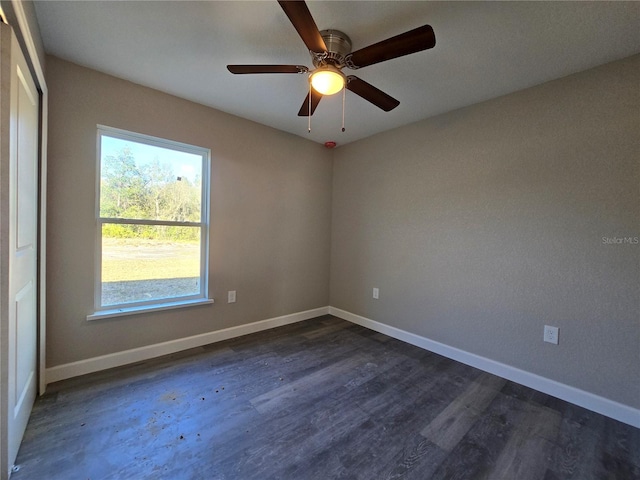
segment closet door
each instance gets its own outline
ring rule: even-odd
[[[6,356],[7,380],[6,405],[7,437],[8,465],[12,465],[15,460],[35,398],[37,389],[38,307],[38,284],[37,280],[38,256],[38,145],[39,94],[15,36],[8,25],[1,25],[1,35],[3,98],[8,92],[10,103],[8,117],[4,111],[1,119],[8,119],[8,125],[3,121],[2,130],[2,199],[9,209],[3,208],[1,246],[4,259],[8,260],[8,275],[3,274],[3,281],[8,281],[7,303],[2,308],[7,321]],[[8,160],[5,155],[8,149]]]

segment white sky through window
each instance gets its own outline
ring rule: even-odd
[[[103,134],[101,144],[101,152],[103,160],[106,156],[116,156],[126,147],[130,148],[137,166],[139,167],[152,162],[157,158],[161,165],[165,164],[173,167],[175,175],[184,177],[193,182],[201,171],[202,167],[202,156],[168,149],[157,146],[149,145],[107,136]]]

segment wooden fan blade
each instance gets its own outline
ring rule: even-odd
[[[372,85],[355,76],[348,76],[346,88],[361,97],[387,112],[398,106],[400,102]]]
[[[294,65],[227,65],[227,69],[234,74],[264,74],[283,73],[287,74],[294,73],[304,73],[308,72],[308,68],[306,66]]]
[[[313,114],[323,96],[323,95],[319,93],[312,89],[310,93],[306,97],[303,104],[298,112],[298,116],[309,116],[309,99],[311,95],[311,116]]]
[[[301,38],[309,50],[317,53],[321,53],[327,50],[325,43],[307,6],[305,2],[300,0],[292,1],[279,0],[278,2],[291,22]]]
[[[432,27],[428,25],[420,27],[377,43],[356,51],[346,56],[345,62],[349,68],[356,69],[421,51],[435,47],[435,35]]]

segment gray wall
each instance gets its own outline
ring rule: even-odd
[[[638,86],[640,56],[633,57],[376,136],[336,149],[334,156],[331,275],[331,305],[439,342],[558,381],[640,409],[640,339],[639,270],[640,244],[604,245],[603,237],[640,237],[640,90]],[[560,346],[542,342],[544,324],[560,326]],[[380,287],[380,300],[372,300],[372,287]]]
[[[47,57],[47,74],[50,99],[48,170],[48,250],[47,367],[53,366],[328,305],[332,161],[331,153],[322,146],[233,116],[51,57]],[[87,322],[85,316],[93,311],[94,287],[96,140],[96,124],[101,124],[209,148],[212,152],[210,256],[210,293],[217,301],[213,305]],[[238,300],[236,304],[226,304],[227,290],[237,290]]]

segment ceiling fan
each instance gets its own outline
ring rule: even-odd
[[[309,51],[315,70],[301,65],[228,65],[227,69],[234,74],[304,74],[309,73],[310,89],[298,114],[300,116],[312,116],[323,96],[337,93],[345,88],[356,94],[385,111],[390,111],[399,105],[399,101],[372,85],[353,75],[344,75],[342,68],[357,69],[435,47],[435,36],[431,26],[425,25],[358,50],[351,53],[351,41],[345,33],[331,29],[319,31],[313,18],[305,2],[301,0],[288,1],[278,0],[280,5],[297,31]]]

